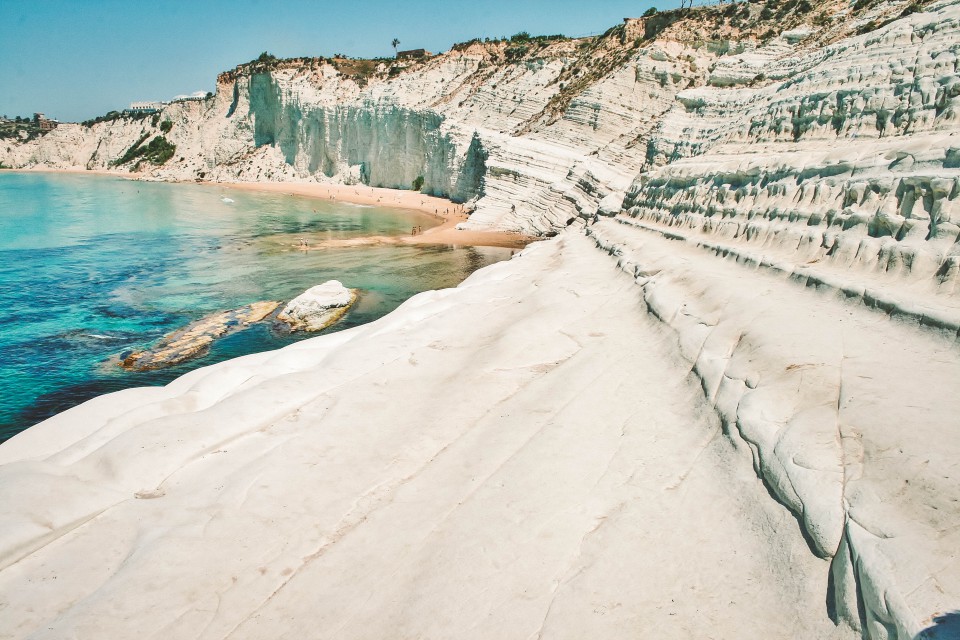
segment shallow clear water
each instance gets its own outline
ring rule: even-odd
[[[162,371],[129,373],[110,360],[125,350],[146,346],[161,336],[205,315],[262,300],[288,300],[312,286],[333,278],[362,291],[358,304],[328,332],[376,320],[419,291],[454,286],[476,269],[510,256],[510,249],[435,247],[367,246],[300,252],[294,246],[301,235],[316,241],[373,234],[394,235],[408,234],[413,225],[432,226],[435,219],[418,213],[273,194],[261,194],[208,186],[134,182],[103,176],[5,173],[0,173],[0,441],[49,416],[99,394],[133,386],[163,384],[189,370],[241,355],[275,348],[317,334],[285,334],[264,323],[216,342],[208,355]]]

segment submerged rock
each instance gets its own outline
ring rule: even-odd
[[[120,354],[119,365],[127,369],[142,371],[166,368],[205,354],[216,339],[244,329],[257,322],[264,320],[280,306],[280,301],[262,301],[229,311],[219,312],[203,318],[165,336],[152,348],[139,351],[127,350]],[[357,298],[356,292],[343,286],[339,281],[331,280],[308,290],[287,304],[277,318],[292,330],[318,331],[330,326],[344,315]]]
[[[342,283],[336,280],[331,280],[311,288],[288,303],[280,313],[277,318],[288,325],[292,330],[319,331],[328,327],[341,318],[358,298],[355,291],[345,287]]]
[[[145,351],[126,352],[121,355],[120,366],[128,369],[145,371],[169,367],[205,353],[214,340],[227,334],[246,328],[251,324],[263,320],[279,306],[279,301],[261,301],[237,309],[214,314],[192,323],[166,336],[154,347]]]

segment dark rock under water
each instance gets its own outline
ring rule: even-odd
[[[206,352],[214,340],[230,333],[242,330],[264,319],[276,310],[280,303],[276,301],[256,302],[237,309],[212,314],[166,336],[153,348],[141,351],[125,352],[121,354],[120,367],[136,370],[150,370],[168,367],[198,356]]]

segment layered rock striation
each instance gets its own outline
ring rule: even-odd
[[[508,263],[484,270],[455,291],[422,294],[380,322],[190,374],[164,390],[133,390],[93,401],[25,432],[0,448],[4,486],[13,487],[0,554],[2,592],[15,594],[10,636],[156,630],[206,637],[299,636],[323,626],[341,637],[628,637],[654,627],[664,637],[817,637],[910,640],[960,607],[960,439],[956,390],[960,384],[960,208],[960,2],[744,2],[628,20],[598,38],[472,42],[410,67],[316,58],[244,65],[220,76],[214,98],[169,106],[158,119],[64,126],[31,143],[0,148],[6,165],[106,168],[167,119],[176,155],[148,173],[158,179],[339,181],[405,188],[421,177],[424,191],[472,203],[467,227],[561,236],[529,248]],[[99,534],[122,538],[119,552],[97,556],[98,580],[26,585],[25,576],[88,554]],[[179,569],[158,587],[168,608],[157,613],[126,592],[171,561]]]

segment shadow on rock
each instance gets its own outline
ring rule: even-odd
[[[933,618],[934,624],[920,632],[915,638],[915,640],[960,640],[960,611],[953,611]]]

